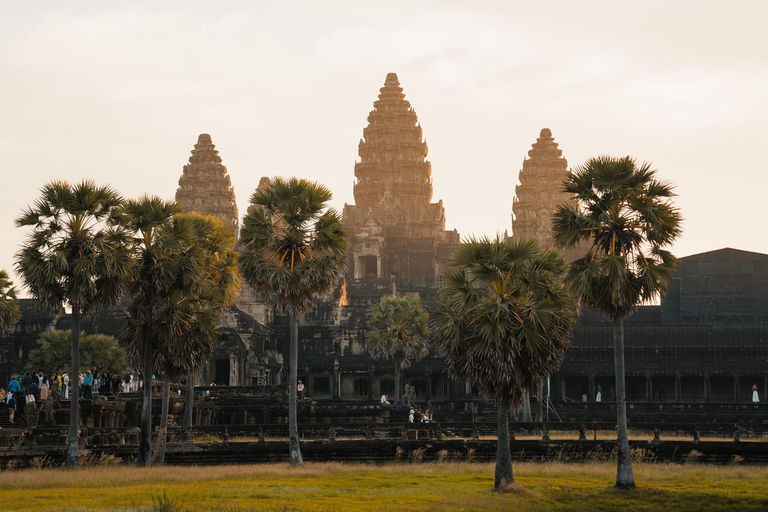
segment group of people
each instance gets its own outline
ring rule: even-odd
[[[7,388],[0,388],[0,407],[7,410],[9,420],[13,423],[18,411],[27,409],[29,404],[33,404],[36,411],[41,407],[52,411],[58,404],[62,398],[66,399],[70,398],[74,384],[67,372],[46,374],[40,371],[12,377],[8,384]],[[137,392],[140,388],[141,382],[140,378],[135,378],[133,372],[127,372],[123,375],[100,372],[95,368],[79,374],[77,380],[78,386],[77,393],[79,398],[86,399],[92,399],[94,394],[105,396],[117,395],[121,392]]]

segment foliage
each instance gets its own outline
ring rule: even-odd
[[[132,270],[132,262],[127,246],[127,238],[122,228],[114,223],[113,214],[123,201],[118,193],[109,186],[97,186],[91,180],[85,180],[73,186],[64,181],[55,181],[43,186],[41,196],[32,207],[27,207],[16,221],[18,227],[32,226],[33,230],[17,254],[16,265],[24,283],[43,308],[55,314],[60,313],[64,303],[70,304],[74,315],[87,315],[95,306],[110,306],[116,303]]]
[[[296,393],[298,354],[298,318],[312,307],[316,297],[329,291],[343,270],[348,243],[340,215],[326,204],[332,199],[330,189],[317,183],[295,178],[288,179],[272,178],[264,186],[260,186],[251,197],[251,204],[244,219],[240,240],[241,250],[239,261],[241,272],[247,282],[266,295],[276,297],[278,309],[290,315],[289,388],[289,447],[292,465],[302,464],[296,418]]]
[[[584,242],[592,244],[585,255],[571,264],[567,271],[567,279],[582,302],[613,319],[627,316],[637,304],[656,298],[665,289],[678,265],[678,260],[666,249],[681,232],[681,216],[670,200],[675,196],[671,183],[656,178],[656,172],[647,162],[639,165],[631,157],[615,158],[601,155],[572,170],[564,183],[564,191],[573,194],[575,202],[558,206],[553,217],[553,228],[555,239],[562,248],[572,248]]]
[[[418,295],[414,294],[408,294],[403,297],[385,295],[381,297],[380,302],[370,307],[366,345],[373,358],[381,359],[392,359],[404,369],[409,367],[412,363],[420,360],[428,354],[430,345],[429,341],[428,314],[423,308]]]
[[[5,336],[20,318],[21,314],[16,289],[10,280],[8,273],[4,270],[0,270],[0,337]]]
[[[533,392],[545,377],[557,369],[569,344],[571,331],[577,319],[576,305],[569,289],[564,285],[561,275],[566,263],[559,252],[542,250],[534,240],[505,240],[484,238],[479,240],[471,239],[455,248],[450,260],[451,267],[445,273],[445,286],[440,290],[438,306],[432,317],[437,349],[445,356],[449,374],[456,378],[470,379],[479,385],[487,396],[516,406],[527,392]]]
[[[296,178],[285,180],[278,177],[269,180],[267,185],[256,190],[250,200],[251,204],[244,219],[240,241],[242,248],[240,258],[241,271],[246,280],[266,295],[275,295],[280,310],[298,316],[306,312],[313,306],[315,297],[328,291],[343,270],[348,243],[340,215],[332,208],[326,207],[332,196],[328,188],[318,183]]]
[[[46,375],[68,371],[71,351],[71,330],[49,330],[41,333],[37,341],[38,347],[30,351],[26,368],[29,372],[43,371]],[[87,335],[81,332],[81,352],[80,371],[86,371],[95,366],[99,372],[103,371],[112,374],[125,372],[130,368],[125,351],[113,336],[101,334]]]

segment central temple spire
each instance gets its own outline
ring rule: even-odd
[[[352,260],[349,264],[356,277],[392,277],[425,280],[434,280],[444,264],[436,259],[437,247],[446,244],[451,246],[458,241],[458,233],[445,233],[445,211],[441,202],[431,203],[432,195],[431,164],[426,158],[428,151],[417,116],[403,92],[397,74],[388,73],[363,131],[358,150],[360,161],[355,164],[354,205],[345,205],[344,215],[352,236]],[[421,254],[416,254],[416,247],[420,247]]]

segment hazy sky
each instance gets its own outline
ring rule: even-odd
[[[728,246],[768,253],[764,223],[768,174],[764,148],[768,141],[768,1],[629,2],[572,0],[543,2],[359,2],[157,2],[20,2],[0,1],[0,159],[3,179],[0,191],[0,268],[10,269],[25,232],[12,223],[22,208],[36,199],[41,185],[56,178],[77,181],[85,177],[110,183],[128,198],[148,191],[173,199],[182,169],[199,133],[210,133],[234,184],[241,215],[261,176],[295,175],[323,182],[333,190],[335,206],[354,202],[352,189],[358,141],[387,72],[395,71],[421,122],[433,167],[434,201],[443,199],[449,228],[466,234],[491,234],[511,228],[511,206],[521,162],[543,126],[550,128],[571,166],[597,154],[628,155],[654,163],[662,177],[676,182],[686,231],[673,250],[681,256]]]

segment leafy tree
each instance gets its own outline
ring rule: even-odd
[[[130,368],[125,350],[121,347],[115,337],[103,334],[86,335],[81,332],[80,339],[81,360],[79,371],[86,371],[95,366],[98,370],[112,374],[125,372]],[[40,370],[47,374],[60,373],[69,365],[71,354],[71,330],[49,330],[41,333],[37,342],[37,348],[31,350],[28,357],[27,370],[32,372]]]
[[[0,270],[0,337],[4,337],[10,330],[13,326],[20,318],[21,314],[16,289],[10,280],[8,273],[4,270]]]
[[[137,200],[128,200],[120,212],[120,222],[133,236],[133,255],[138,270],[136,277],[128,287],[129,298],[128,319],[120,335],[131,361],[142,369],[144,383],[142,414],[137,465],[148,466],[151,462],[151,446],[152,376],[162,368],[158,332],[169,307],[170,292],[178,282],[184,282],[184,276],[196,272],[194,259],[185,258],[183,253],[194,235],[189,222],[175,222],[181,209],[177,203],[154,196],[144,195]]]
[[[576,302],[561,276],[566,264],[560,252],[542,250],[535,240],[501,240],[497,237],[494,241],[486,238],[478,240],[472,239],[456,247],[449,261],[450,266],[445,273],[445,285],[439,292],[438,306],[431,319],[437,350],[445,356],[449,374],[456,379],[470,379],[481,387],[485,395],[494,398],[498,404],[498,436],[495,479],[495,488],[513,483],[508,422],[510,408],[515,406],[559,366],[570,342],[571,331],[577,320]]]
[[[181,266],[189,270],[180,274],[173,286],[168,290],[168,302],[157,332],[160,361],[164,371],[161,421],[157,452],[153,462],[162,464],[164,460],[171,378],[176,379],[186,375],[190,383],[192,374],[209,362],[218,344],[219,336],[219,324],[223,311],[234,303],[240,287],[240,279],[237,267],[237,255],[234,251],[235,238],[233,229],[216,217],[194,213],[176,215],[176,222],[190,222],[193,234],[187,246],[183,250],[181,259],[191,260]],[[190,393],[188,385],[187,404],[191,411],[194,387]]]
[[[242,276],[264,294],[276,296],[278,309],[290,316],[289,439],[291,464],[302,464],[296,421],[296,395],[298,352],[298,318],[311,309],[317,296],[329,292],[343,269],[348,243],[340,215],[326,205],[332,196],[329,189],[317,183],[295,178],[288,179],[272,178],[268,183],[255,191],[250,200],[251,204],[244,219],[241,235],[241,252],[239,260]]]
[[[430,318],[423,307],[417,294],[408,294],[403,297],[386,295],[381,297],[380,302],[372,306],[369,313],[366,346],[373,357],[377,359],[389,359],[393,361],[395,368],[395,399],[400,398],[400,370],[410,367],[413,362],[417,362],[427,355],[430,347],[428,322]]]
[[[564,183],[564,191],[574,195],[575,203],[558,206],[553,217],[553,230],[557,243],[566,250],[586,241],[590,245],[585,256],[574,261],[567,270],[567,279],[583,304],[595,309],[613,321],[616,385],[618,457],[616,486],[623,489],[635,488],[627,435],[624,359],[624,318],[630,315],[638,304],[655,298],[666,289],[672,274],[678,266],[678,260],[666,249],[681,232],[681,215],[672,203],[673,187],[670,183],[656,178],[656,171],[647,163],[639,165],[630,157],[616,158],[601,155],[572,170]]]
[[[31,226],[32,230],[16,257],[16,267],[25,285],[43,308],[54,314],[60,314],[65,304],[70,306],[73,319],[71,374],[74,379],[79,369],[80,323],[95,307],[109,307],[117,302],[133,270],[132,260],[127,245],[127,237],[121,228],[113,223],[113,213],[122,205],[122,198],[110,186],[98,186],[89,179],[72,186],[64,181],[53,181],[41,189],[41,197],[16,220],[17,227]],[[66,464],[73,467],[77,465],[79,456],[78,439],[78,397],[74,393],[71,400],[70,424]]]

